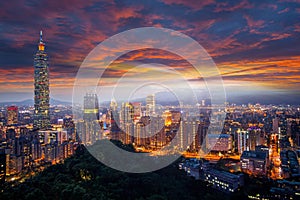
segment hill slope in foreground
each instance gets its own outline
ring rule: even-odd
[[[41,200],[46,199],[73,199],[71,200],[82,199],[86,200],[93,199],[118,199],[127,200],[125,199],[150,200],[177,199],[220,199],[225,200],[227,195],[222,194],[210,189],[203,182],[194,180],[178,169],[178,161],[165,168],[154,172],[142,174],[133,174],[117,171],[102,164],[89,154],[87,150],[82,146],[78,147],[74,156],[65,160],[64,164],[53,165],[34,177],[14,187],[8,188],[0,195],[0,199],[37,199]],[[243,197],[232,196],[229,198],[243,199]]]

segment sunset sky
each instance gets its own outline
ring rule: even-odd
[[[51,97],[60,100],[71,101],[74,81],[78,70],[85,57],[102,41],[120,32],[141,27],[161,27],[175,30],[187,35],[197,41],[210,54],[217,66],[223,79],[227,97],[231,101],[242,98],[245,100],[270,103],[297,103],[300,96],[300,2],[296,0],[264,1],[247,0],[239,1],[216,1],[212,0],[200,1],[170,0],[124,1],[109,1],[63,0],[57,1],[29,0],[19,0],[17,1],[0,1],[0,102],[25,100],[33,98],[33,56],[36,51],[39,38],[39,31],[43,29],[43,36],[50,59],[50,81]],[[133,52],[119,59],[115,63],[137,62],[142,63],[158,63],[170,66],[184,73],[188,63],[177,56],[167,52],[150,50]],[[119,79],[123,74],[121,66],[106,72],[104,79]]]

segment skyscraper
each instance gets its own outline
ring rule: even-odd
[[[92,144],[97,140],[101,139],[99,123],[99,105],[98,98],[96,94],[88,93],[84,96],[84,108],[83,118],[84,124],[82,133],[80,134],[82,142],[87,145],[91,145]]]
[[[7,108],[7,125],[17,124],[18,122],[18,107],[16,106],[10,106],[8,107]]]
[[[126,102],[127,103],[122,103],[121,111],[120,116],[121,116],[120,118],[121,124],[120,122],[121,127],[120,127],[125,133],[125,137],[123,142],[127,144],[131,143],[133,140],[134,125],[133,121],[134,113],[134,107],[133,107],[132,103]]]
[[[40,38],[38,46],[38,50],[34,56],[34,105],[35,109],[34,116],[34,128],[36,128],[42,130],[49,129],[50,127],[49,103],[49,85],[48,56],[46,52],[45,51],[45,44],[42,39],[42,31],[40,31]]]
[[[6,165],[7,161],[6,158],[7,158],[6,154],[5,149],[1,148],[0,151],[0,185],[4,184],[5,183],[6,171]]]
[[[153,116],[155,113],[155,96],[153,93],[152,95],[148,95],[146,98],[146,115],[149,116]]]
[[[237,135],[237,150],[239,154],[241,154],[245,151],[249,151],[250,150],[249,143],[249,131],[242,130],[238,130]]]
[[[99,105],[98,98],[96,94],[88,93],[84,96],[84,112],[83,119],[86,121],[90,121],[99,120]]]
[[[119,135],[120,130],[119,125],[120,127],[120,121],[118,109],[118,105],[115,99],[114,98],[111,100],[110,107],[108,112],[108,116],[110,120],[111,134],[111,139],[120,140]]]
[[[134,115],[133,113],[133,118],[135,121],[139,120],[141,116],[142,111],[141,107],[142,109],[142,104],[139,102],[134,102],[132,103],[133,107],[133,109]]]

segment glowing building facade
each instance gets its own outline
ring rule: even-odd
[[[84,110],[83,117],[84,124],[83,128],[84,128],[81,135],[81,139],[84,144],[89,145],[93,144],[95,141],[101,139],[99,121],[99,105],[98,98],[96,94],[88,93],[84,96],[84,105],[83,112]]]
[[[38,50],[34,56],[34,105],[35,109],[34,116],[34,128],[42,130],[50,129],[49,101],[49,83],[48,56],[45,50],[45,44],[42,39],[42,31],[40,31],[40,38],[38,48]]]
[[[18,122],[18,107],[16,106],[10,106],[8,107],[7,108],[7,125],[17,124]]]
[[[153,93],[152,95],[148,95],[146,99],[146,115],[149,116],[153,116],[155,113],[155,96]]]

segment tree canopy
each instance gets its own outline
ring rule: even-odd
[[[122,172],[109,168],[102,164],[93,157],[89,153],[82,145],[76,151],[75,155],[65,160],[63,164],[52,165],[39,174],[16,186],[6,189],[0,195],[0,199],[23,199],[27,200],[38,199],[68,199],[72,200],[81,199],[87,200],[91,199],[119,199],[130,200],[134,199],[141,200],[187,199],[188,200],[205,199],[211,199],[212,195],[216,199],[226,200],[226,196],[211,189],[203,182],[195,180],[187,175],[182,171],[178,170],[178,163],[176,162],[165,168],[154,172],[141,174],[134,174]],[[129,150],[133,147],[128,146],[124,146],[125,150]]]

